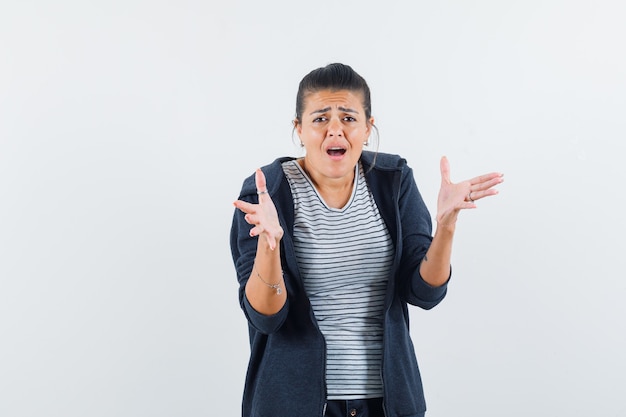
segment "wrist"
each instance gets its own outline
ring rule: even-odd
[[[457,213],[450,213],[438,214],[435,219],[437,224],[437,229],[450,229],[453,231],[456,225],[457,219],[458,218]]]
[[[273,258],[279,254],[280,254],[280,239],[275,239],[274,250],[270,245],[269,239],[264,236],[259,236],[257,244],[257,255],[261,255],[261,256]]]
[[[439,231],[454,232],[456,227],[456,221],[455,221],[448,223],[437,221],[437,230],[435,231]]]

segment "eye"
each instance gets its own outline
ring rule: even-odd
[[[313,123],[319,123],[327,121],[327,118],[325,116],[321,116],[316,118],[313,120]]]
[[[350,122],[354,122],[357,120],[354,117],[350,116],[346,116],[342,119],[345,121]]]

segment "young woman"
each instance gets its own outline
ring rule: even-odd
[[[396,417],[423,416],[426,409],[418,366],[409,332],[407,303],[429,310],[444,298],[451,272],[450,263],[453,237],[459,211],[476,207],[475,201],[498,194],[494,187],[503,181],[501,173],[491,173],[458,183],[451,183],[448,159],[441,158],[441,186],[437,202],[436,229],[433,236],[431,218],[405,160],[399,156],[363,150],[375,130],[368,84],[349,65],[333,64],[311,71],[300,83],[296,104],[295,130],[306,153],[302,158],[283,157],[258,170],[244,182],[236,207],[231,233],[231,250],[240,286],[239,299],[249,324],[251,352],[243,399],[243,417],[347,416]]]

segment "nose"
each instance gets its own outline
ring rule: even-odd
[[[343,135],[343,126],[341,122],[338,118],[332,118],[329,122],[327,132],[327,136],[337,136],[342,137]]]

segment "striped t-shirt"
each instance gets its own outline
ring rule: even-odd
[[[338,209],[328,207],[316,190],[310,179],[295,160],[283,163],[283,168],[291,188],[295,208],[294,241],[295,251],[305,288],[321,331],[325,338],[327,347],[326,376],[328,399],[349,399],[382,397],[381,361],[382,355],[383,315],[385,292],[393,258],[393,249],[391,239],[368,187],[360,163],[355,169],[355,185],[351,196],[345,207]]]

